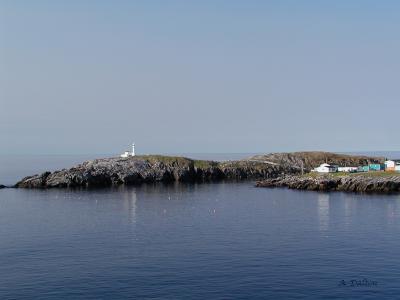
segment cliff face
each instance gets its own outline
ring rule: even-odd
[[[26,177],[16,184],[15,187],[26,188],[76,187],[107,186],[124,184],[128,185],[149,182],[171,182],[175,181],[184,182],[197,182],[216,181],[226,179],[262,178],[275,177],[287,172],[292,173],[299,172],[295,169],[260,162],[243,160],[243,161],[220,162],[194,160],[181,157],[153,156],[138,156],[126,158],[113,158],[99,159],[85,162],[72,168],[53,172],[46,172],[42,174]]]
[[[282,166],[289,166],[301,168],[303,164],[305,171],[309,171],[323,163],[327,162],[327,163],[340,166],[355,166],[366,165],[370,163],[384,163],[385,157],[378,157],[356,156],[351,155],[339,154],[327,152],[317,152],[304,152],[282,153],[273,153],[265,155],[259,155],[249,158],[253,161],[267,161],[278,164]]]
[[[379,175],[379,174],[372,175],[364,174],[360,174],[358,175],[352,175],[334,176],[330,175],[312,176],[285,176],[277,178],[263,180],[256,183],[256,187],[286,187],[292,189],[319,191],[339,191],[350,192],[373,193],[400,193],[400,175],[392,174]]]

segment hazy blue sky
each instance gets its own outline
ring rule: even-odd
[[[400,1],[141,1],[10,1],[0,1],[0,153],[118,153],[135,140],[139,152],[163,153],[184,152],[257,152],[311,150],[315,149],[341,151],[376,150],[399,150],[400,74]]]

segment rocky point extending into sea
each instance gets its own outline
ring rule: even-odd
[[[376,173],[337,175],[323,174],[325,175],[308,174],[303,176],[299,175],[288,175],[276,178],[267,179],[261,180],[256,183],[256,187],[284,187],[292,189],[316,191],[339,191],[348,192],[371,193],[383,193],[387,194],[392,193],[400,193],[400,176],[393,173],[376,172]]]
[[[285,186],[296,188],[295,182],[303,183],[298,188],[303,185],[311,187],[313,182],[319,187],[324,186],[330,186],[329,190],[339,190],[339,186],[350,186],[353,191],[371,191],[371,184],[378,186],[384,186],[384,190],[390,192],[397,191],[397,179],[389,177],[375,178],[364,187],[365,179],[350,178],[348,180],[336,178],[326,179],[327,183],[321,179],[310,178],[308,184],[304,183],[305,177],[296,176],[304,172],[308,172],[313,168],[324,162],[341,166],[356,165],[364,165],[370,163],[382,163],[385,159],[380,157],[354,156],[324,152],[297,152],[293,153],[273,153],[265,155],[259,155],[241,160],[219,162],[215,161],[197,160],[181,157],[154,155],[144,155],[124,158],[118,157],[98,159],[84,162],[69,169],[64,169],[52,172],[48,172],[26,177],[13,186],[17,188],[53,188],[76,187],[101,187],[121,185],[132,185],[144,183],[165,182],[214,182],[224,180],[241,180],[245,179],[262,180],[257,182],[257,186]]]

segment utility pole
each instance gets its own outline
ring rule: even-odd
[[[301,174],[304,175],[304,163],[302,159],[301,162]]]

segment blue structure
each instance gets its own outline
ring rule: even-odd
[[[369,170],[374,171],[379,171],[384,170],[384,165],[378,164],[369,164]]]
[[[368,172],[369,170],[369,166],[359,166],[357,170],[357,172]]]

